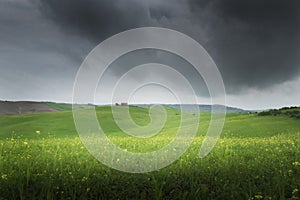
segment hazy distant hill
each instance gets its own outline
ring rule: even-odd
[[[253,111],[245,110],[238,108],[232,107],[228,107],[227,105],[226,110],[226,112],[229,113],[242,113],[255,112]],[[183,110],[191,112],[194,112],[198,109],[194,109],[196,108],[195,105],[191,104],[185,104],[182,106]],[[211,112],[211,105],[198,105],[199,111],[202,112]],[[180,109],[180,104],[161,104],[164,106],[168,106],[176,109]],[[153,104],[135,104],[135,106],[140,106],[142,107],[155,105]],[[223,107],[223,105],[216,105],[216,109],[217,108]]]
[[[46,112],[57,112],[59,111],[50,106],[45,102],[39,102],[23,101],[19,101],[15,102],[11,101],[0,101],[0,116],[14,115],[25,114],[37,113]]]
[[[44,102],[22,101],[0,101],[0,116],[16,115],[25,114],[37,113],[46,112],[56,112],[72,110],[72,104],[64,103]],[[238,108],[230,107],[226,107],[228,113],[243,113],[252,112]],[[200,113],[201,112],[211,112],[211,105],[198,105]],[[196,112],[195,105],[184,104],[183,107],[184,111]],[[180,105],[178,104],[163,104],[161,105],[171,107],[176,109],[180,109]],[[143,107],[155,105],[156,104],[132,104],[132,106],[136,106]],[[217,105],[217,107],[222,107],[222,105]]]

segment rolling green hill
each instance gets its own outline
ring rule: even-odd
[[[68,111],[72,110],[72,104],[62,103],[47,102],[47,105],[59,111]]]
[[[39,138],[51,136],[60,138],[63,137],[75,137],[77,136],[71,111],[61,111],[63,112],[43,113],[10,116],[0,116],[0,139],[9,138],[13,135],[28,138]],[[266,137],[281,134],[292,134],[300,131],[300,121],[283,115],[275,116],[258,116],[254,114],[227,114],[225,125],[222,133],[222,137]],[[119,135],[122,133],[113,119],[111,112],[111,107],[106,106],[96,108],[99,121],[104,131],[109,134]],[[163,131],[173,135],[180,122],[180,111],[169,107],[165,107],[168,114],[168,119]],[[137,124],[145,125],[151,121],[148,114],[149,107],[143,107],[130,106],[130,111],[131,115]],[[202,113],[200,116],[200,120],[199,135],[205,135],[210,119],[210,114],[206,113]],[[55,105],[57,109],[66,110],[70,109],[68,104],[66,105]],[[39,137],[37,137],[36,131],[40,131]]]
[[[168,167],[148,173],[138,174],[133,174],[115,170],[104,165],[96,159],[87,151],[78,138],[52,138],[41,140],[28,140],[20,139],[0,140],[1,153],[0,158],[0,199],[138,199],[244,199],[299,199],[298,189],[300,185],[299,134],[293,135],[282,135],[264,138],[221,138],[210,154],[202,160],[198,156],[199,148],[203,138],[197,138],[186,153]],[[129,141],[115,138],[113,142],[126,145]],[[154,144],[164,143],[164,138],[159,138]]]
[[[199,159],[199,149],[202,143],[210,121],[210,113],[201,113],[198,135],[184,154],[167,167],[151,172],[139,174],[127,173],[113,169],[103,164],[93,157],[81,142],[75,129],[72,113],[67,105],[52,105],[62,112],[41,113],[0,117],[0,199],[254,199],[300,199],[300,177],[300,120],[286,115],[274,115],[259,116],[255,114],[227,114],[224,128],[221,137],[211,152],[205,158]],[[165,107],[168,116],[164,127],[158,135],[147,139],[133,138],[128,136],[120,130],[112,116],[111,107],[107,106],[96,107],[97,115],[101,126],[111,141],[124,151],[144,153],[159,149],[169,143],[175,135],[180,122],[181,114],[179,110],[169,107]],[[130,115],[138,125],[146,125],[150,122],[149,107],[142,107],[130,106]],[[119,157],[111,156],[111,162],[118,162]],[[169,154],[164,154],[159,160],[169,159]],[[98,153],[111,155],[109,151],[102,151]],[[191,113],[187,113],[191,120],[195,116]],[[114,108],[122,110],[127,107],[120,106]],[[177,152],[176,148],[170,150]]]

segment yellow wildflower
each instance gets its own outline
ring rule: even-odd
[[[5,174],[4,173],[1,177],[2,179],[7,180],[7,175]]]
[[[255,199],[263,199],[263,196],[261,195],[255,195]]]
[[[82,182],[85,182],[89,179],[87,177],[83,177],[82,180]]]
[[[298,161],[294,162],[291,164],[294,166],[300,166],[300,162],[296,162]]]

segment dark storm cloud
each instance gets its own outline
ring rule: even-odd
[[[12,0],[8,1],[0,1],[0,95],[0,99],[5,100],[56,100],[65,101],[70,98],[72,89],[72,83],[76,73],[78,63],[83,52],[88,52],[85,46],[87,46],[83,40],[77,45],[78,37],[66,36],[60,33],[55,24],[49,23],[49,19],[45,19],[34,4],[29,0],[17,1]],[[64,56],[65,53],[69,56]]]
[[[148,14],[146,8],[142,5],[133,0],[126,1],[116,0],[113,1],[109,0],[66,0],[62,1],[58,0],[54,0],[50,1],[46,0],[37,1],[42,12],[60,25],[63,31],[70,34],[76,32],[92,40],[97,43],[106,38],[121,31],[122,31],[142,25],[147,25],[148,19]]]
[[[243,88],[265,88],[299,77],[300,1],[296,0],[283,1],[275,0],[137,0],[28,0],[19,1],[11,0],[9,1],[0,1],[0,89],[1,99],[16,99],[25,97],[29,99],[38,97],[42,99],[42,94],[47,93],[46,100],[51,97],[49,90],[57,91],[57,95],[64,99],[66,92],[59,93],[58,88],[66,86],[65,91],[72,91],[72,86],[76,71],[83,59],[94,46],[108,37],[119,32],[132,28],[147,26],[155,26],[171,28],[182,32],[192,37],[201,43],[208,51],[216,62],[223,76],[228,93],[240,92]],[[143,54],[137,54],[127,58],[127,64],[135,63],[130,59],[139,57],[136,62],[148,62],[152,60],[172,65],[178,68],[185,65],[181,72],[188,68],[183,62],[169,55],[147,52]],[[193,81],[197,79],[192,70],[188,70],[184,73]],[[115,67],[112,75],[119,76],[125,70]],[[126,64],[126,57],[119,62],[119,66]]]
[[[196,0],[184,1],[180,0],[172,1],[145,1],[131,0],[127,1],[119,0],[63,0],[40,0],[39,4],[42,11],[48,17],[55,21],[68,34],[78,34],[93,41],[95,45],[111,35],[127,29],[145,26],[158,26],[172,28],[187,34],[199,41],[208,51],[216,62],[223,76],[228,91],[232,92],[245,87],[263,88],[297,77],[299,73],[300,26],[299,22],[300,16],[300,1],[296,0],[285,1],[280,0]]]
[[[211,38],[207,44],[207,48],[219,66],[226,83],[233,85],[256,87],[260,88],[269,86],[275,83],[280,83],[298,76],[300,67],[299,52],[300,54],[300,1],[294,0],[289,1],[277,0],[248,0],[244,1],[236,0],[215,0],[211,1],[190,1],[193,14],[195,14],[194,23],[197,24],[197,20],[202,17],[197,14],[205,9],[209,10],[208,29]]]

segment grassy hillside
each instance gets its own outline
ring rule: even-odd
[[[10,116],[0,117],[0,138],[9,138],[13,136],[23,137],[28,138],[37,138],[36,131],[41,131],[41,137],[48,137],[49,134],[55,137],[68,137],[70,136],[75,137],[76,133],[72,116],[72,112],[68,111],[67,112],[47,113],[43,113],[23,115]]]
[[[28,138],[38,138],[51,136],[59,138],[64,137],[75,137],[77,136],[71,111],[62,111],[64,112],[48,113],[42,113],[0,117],[0,139],[9,138],[13,135]],[[222,137],[264,137],[273,136],[279,134],[291,134],[299,132],[300,128],[300,121],[283,115],[277,116],[258,116],[254,114],[227,114],[225,125],[222,133]],[[101,107],[97,107],[97,115],[101,125],[106,133],[120,135],[121,131],[115,123],[111,113],[111,109],[108,105]],[[177,128],[180,121],[180,111],[169,107],[165,107],[168,113],[168,119],[163,131],[173,133]],[[146,125],[150,120],[147,107],[144,108],[140,107],[130,106],[130,113],[137,124]],[[210,121],[210,114],[206,113],[202,113],[200,116],[200,125],[198,135],[205,135]],[[36,137],[36,131],[41,131],[40,137]]]
[[[59,111],[68,111],[72,110],[72,104],[58,103],[51,102],[47,102],[47,106],[48,105],[53,108]]]
[[[157,171],[141,174],[133,174],[121,172],[110,168],[97,161],[85,148],[78,137],[75,129],[71,111],[65,111],[54,113],[44,113],[24,115],[0,117],[0,199],[254,199],[300,199],[300,120],[283,115],[271,116],[258,116],[254,114],[231,114],[227,115],[222,137],[208,156],[202,159],[199,158],[199,149],[206,133],[210,118],[208,113],[201,114],[200,128],[197,136],[188,150],[177,160],[169,166]],[[157,136],[147,139],[133,139],[125,135],[117,126],[112,117],[111,107],[96,107],[101,126],[113,143],[127,151],[138,152],[148,152],[159,148],[169,143],[176,133],[181,116],[178,110],[168,107],[166,108],[168,116],[165,126]],[[130,106],[130,114],[138,125],[145,125],[149,123],[148,107],[143,108]],[[116,109],[123,109],[126,107],[119,107]]]

